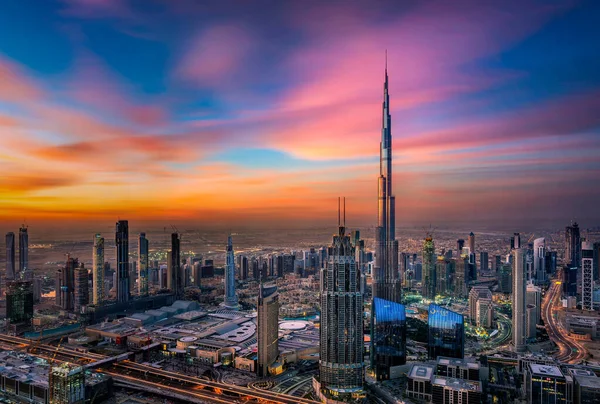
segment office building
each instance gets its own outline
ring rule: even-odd
[[[16,254],[15,243],[15,234],[12,232],[8,232],[6,235],[6,268],[5,277],[7,281],[14,280],[15,278],[15,258]]]
[[[455,266],[454,289],[454,296],[461,298],[467,297],[468,293],[469,275],[469,264],[467,255],[462,254],[457,258]]]
[[[398,269],[398,242],[395,236],[395,199],[392,186],[392,140],[390,107],[388,89],[388,76],[386,67],[385,74],[383,108],[383,121],[382,136],[380,146],[380,174],[378,180],[378,223],[375,236],[376,240],[376,253],[373,271],[372,295],[389,301],[401,302],[401,284]]]
[[[83,263],[80,263],[74,270],[74,304],[73,306],[75,313],[81,313],[83,307],[89,305],[89,291],[88,272]]]
[[[167,269],[167,288],[179,298],[182,298],[184,291],[181,267],[180,242],[179,234],[175,232],[171,234],[171,249],[168,254]],[[212,268],[212,260],[210,265]]]
[[[228,238],[226,253],[225,279],[225,293],[224,302],[225,306],[230,307],[237,307],[238,303],[235,287],[235,276],[234,253],[232,239],[231,234]]]
[[[99,306],[103,303],[105,294],[104,289],[104,238],[100,234],[96,234],[93,241],[92,266],[92,277],[93,281],[92,298],[92,302],[95,306]]]
[[[558,366],[544,365],[532,363],[525,369],[525,384],[527,395],[527,402],[539,404],[565,404],[568,402],[567,397],[567,379]]]
[[[436,262],[434,242],[431,236],[429,236],[424,239],[422,258],[423,268],[423,283],[422,296],[427,299],[434,300],[436,293]]]
[[[238,254],[236,259],[238,264],[238,278],[242,281],[246,280],[249,275],[249,262],[247,256],[242,255]],[[283,256],[279,255],[276,260],[277,271],[279,277],[283,277]],[[279,275],[279,271],[281,271],[281,275]]]
[[[578,265],[568,265],[563,268],[562,272],[563,274],[562,278],[563,296],[566,297],[577,297],[577,281],[579,269],[578,271]]]
[[[531,312],[534,316],[533,320],[533,324],[537,325],[541,323],[541,288],[536,286],[531,283],[528,283],[526,289],[526,302],[527,306],[531,305],[536,309]]]
[[[449,310],[435,304],[430,304],[428,314],[428,354],[430,359],[436,359],[440,356],[444,356],[454,358],[464,358],[464,343],[465,339],[464,332],[464,317],[460,314]]]
[[[593,246],[591,242],[583,241],[581,249],[581,263],[582,305],[582,309],[592,311],[593,309],[593,288],[594,284],[593,271]]]
[[[597,242],[593,244],[594,268],[594,279],[600,279],[600,242]]]
[[[56,290],[56,305],[62,309],[68,311],[72,311],[74,307],[75,270],[79,267],[79,263],[78,259],[67,256],[67,260],[65,266],[57,270],[55,292]]]
[[[333,237],[333,241],[328,251],[328,262],[325,268],[321,270],[320,283],[320,294],[321,308],[319,380],[315,379],[313,383],[316,392],[319,397],[333,400],[346,401],[363,398],[365,394],[363,387],[364,380],[363,335],[363,296],[360,290],[360,271],[356,268],[355,257],[355,249],[344,226],[340,225],[338,234]]]
[[[482,251],[481,253],[480,251],[480,271],[483,273],[487,272],[489,269],[489,257],[488,252],[486,252]]]
[[[600,400],[600,379],[592,370],[584,369],[577,369],[573,368],[568,370],[573,378],[573,403],[584,404],[597,404]]]
[[[513,284],[512,302],[513,314],[512,325],[513,345],[517,353],[526,351],[526,276],[525,272],[526,264],[526,253],[524,249],[519,248],[513,250],[513,270],[512,274]]]
[[[475,254],[475,234],[472,232],[471,232],[468,237],[468,245],[470,252],[470,253]]]
[[[542,284],[547,281],[546,268],[545,262],[546,254],[546,247],[545,238],[538,238],[534,240],[533,255],[533,275],[535,279],[535,284]]]
[[[140,233],[138,240],[138,294],[141,296],[147,296],[149,293],[149,243],[145,233]]]
[[[85,389],[85,370],[82,366],[72,365],[65,363],[61,365],[53,367],[49,373],[49,404],[84,404],[86,400]]]
[[[462,251],[465,246],[465,240],[463,239],[458,239],[457,242],[457,257],[459,257],[462,252]]]
[[[269,369],[277,359],[279,352],[278,344],[279,336],[278,322],[279,316],[279,296],[276,285],[265,285],[261,283],[259,289],[257,309],[258,315],[258,361],[257,372],[259,377],[267,377],[270,373]]]
[[[371,327],[372,331],[371,346],[371,369],[375,372],[376,378],[379,381],[397,378],[401,376],[400,366],[406,364],[406,314],[404,305],[378,298],[374,298],[372,305]]]
[[[471,323],[478,327],[491,328],[492,326],[494,314],[493,313],[492,294],[489,288],[484,286],[476,286],[471,289],[469,295],[469,310]]]
[[[116,269],[116,280],[117,302],[121,303],[130,301],[130,289],[129,266],[129,236],[128,221],[124,220],[120,220],[116,224],[115,240],[117,268]]]
[[[508,263],[504,263],[499,267],[498,280],[498,291],[502,293],[508,294],[512,294],[512,265]]]
[[[581,239],[580,230],[578,224],[575,222],[565,228],[565,254],[563,262],[564,265],[573,265],[578,267],[581,263]]]
[[[7,283],[6,292],[6,317],[9,324],[25,323],[31,326],[31,321],[33,317],[34,301],[32,281],[14,280]]]
[[[549,277],[555,274],[557,269],[557,255],[556,251],[546,251],[545,258],[545,260],[546,276]]]
[[[437,257],[435,274],[436,282],[436,294],[449,295],[453,294],[454,288],[454,280],[455,264],[455,260],[441,255]]]
[[[21,227],[19,230],[19,272],[24,272],[29,269],[28,262],[28,231],[27,227]]]

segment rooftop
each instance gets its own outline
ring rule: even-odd
[[[563,374],[557,366],[545,365],[535,364],[533,363],[529,365],[531,370],[532,374],[537,375],[548,376],[559,377],[563,377]]]
[[[470,381],[462,379],[439,377],[436,376],[432,384],[434,385],[446,387],[450,388],[454,390],[466,390],[476,392],[481,392],[482,390],[481,384],[478,382]]]
[[[412,367],[408,375],[409,378],[419,380],[426,380],[430,381],[434,373],[434,366],[426,364],[416,364],[412,366]]]

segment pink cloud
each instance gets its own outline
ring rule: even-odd
[[[240,74],[243,74],[245,61],[256,45],[255,40],[252,33],[242,27],[234,25],[220,25],[210,27],[201,32],[191,40],[175,70],[177,78],[202,86],[211,88],[227,86],[228,82],[238,82]]]
[[[43,96],[43,91],[23,70],[20,66],[8,60],[0,58],[0,100],[11,102],[26,103],[38,100]]]

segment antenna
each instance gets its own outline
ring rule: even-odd
[[[346,199],[344,196],[343,201],[343,210],[344,208],[343,215],[343,222],[344,228],[346,225],[346,206],[345,199]]]
[[[340,215],[340,199],[342,198],[338,197],[338,226],[342,225],[341,224]]]

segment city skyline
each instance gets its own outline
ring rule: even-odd
[[[532,226],[543,220],[545,225],[561,227],[572,219],[597,226],[600,192],[589,185],[599,174],[598,91],[598,30],[594,25],[594,4],[484,4],[467,1],[451,9],[437,2],[395,4],[384,1],[369,9],[361,2],[346,8],[335,2],[298,9],[297,5],[259,6],[254,14],[241,2],[235,10],[215,4],[201,7],[191,2],[166,3],[157,1],[136,9],[130,2],[87,2],[71,0],[32,7],[6,3],[0,17],[0,77],[7,78],[0,91],[0,195],[3,220],[14,229],[24,221],[51,228],[67,221],[113,223],[119,217],[138,222],[187,222],[229,226],[233,223],[295,226],[331,223],[332,202],[342,193],[351,201],[349,212],[357,227],[374,226],[377,208],[372,199],[378,151],[380,83],[387,49],[394,138],[394,195],[398,197],[397,222],[406,226],[428,223],[447,225],[470,223],[474,226]],[[515,200],[536,210],[514,209]]]

